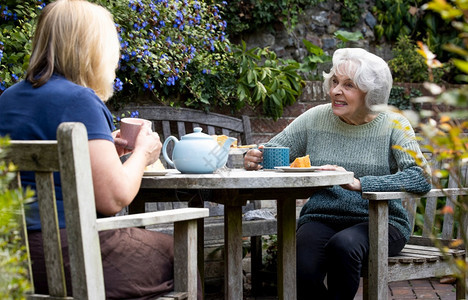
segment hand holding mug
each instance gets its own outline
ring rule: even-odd
[[[139,118],[123,118],[120,123],[120,137],[127,142],[126,148],[131,150],[135,147],[136,139],[140,131],[141,127],[145,126],[151,129],[152,124],[151,121]]]
[[[263,152],[258,149],[263,149],[264,147],[265,146],[261,145],[256,149],[249,149],[244,157],[244,168],[247,170],[257,170],[262,168],[263,167],[259,164],[263,161]]]

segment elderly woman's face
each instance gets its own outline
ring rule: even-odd
[[[356,125],[363,124],[368,122],[369,112],[365,104],[365,97],[366,93],[360,90],[352,80],[346,75],[335,74],[330,80],[331,85],[329,93],[331,100],[333,113],[346,123]]]

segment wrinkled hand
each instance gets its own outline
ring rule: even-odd
[[[344,189],[346,189],[354,191],[361,191],[362,189],[361,184],[359,179],[355,178],[354,178],[353,182],[349,184],[341,185]],[[319,170],[339,171],[346,171],[346,169],[340,166],[334,165],[322,165],[324,166],[320,166]]]
[[[257,149],[249,149],[244,157],[244,168],[247,170],[258,170],[262,168],[263,167],[259,164],[263,161],[263,152]],[[265,146],[262,145],[257,148],[261,149]]]

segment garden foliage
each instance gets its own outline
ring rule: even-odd
[[[425,82],[426,87],[434,96],[430,97],[424,97],[417,99],[424,104],[425,109],[421,110],[422,121],[419,127],[422,137],[426,143],[425,147],[437,161],[437,165],[432,168],[436,188],[445,188],[449,176],[457,181],[459,187],[466,187],[466,179],[461,170],[468,167],[468,88],[466,84],[457,88],[446,90],[432,82]],[[450,43],[441,46],[453,55],[452,61],[462,74],[459,80],[468,82],[468,5],[466,1],[459,1],[449,2],[437,0],[432,0],[424,7],[437,13],[452,25],[458,37],[463,40],[463,47]],[[449,206],[439,207],[439,214],[454,214],[455,226],[458,231],[454,241],[447,246],[443,245],[438,245],[442,251],[447,251],[449,247],[457,247],[463,244],[466,249],[468,241],[466,229],[466,220],[461,220],[461,212],[468,212],[468,196],[461,196],[453,203],[454,207]],[[429,48],[421,44],[419,52],[425,59],[427,66],[430,70],[441,66]],[[457,273],[461,280],[464,280],[467,269],[465,258],[453,258],[453,266],[458,269]],[[432,231],[436,238],[440,233],[440,225]],[[440,215],[437,220],[441,221]]]
[[[291,104],[299,94],[302,80],[297,73],[297,62],[282,61],[270,55],[268,65],[252,56],[243,56],[241,51],[233,51],[233,46],[226,35],[227,21],[223,18],[224,10],[229,4],[225,1],[169,0],[91,0],[111,10],[114,17],[121,42],[121,57],[114,86],[116,93],[109,102],[109,106],[116,109],[138,98],[165,105],[190,107],[205,110],[223,107],[235,112],[246,105],[263,106],[266,116],[276,118],[281,115],[284,103]],[[22,79],[28,64],[31,47],[30,41],[34,30],[36,16],[49,0],[27,0],[20,2],[9,0],[0,0],[0,5],[2,22],[0,26],[0,93],[6,88]],[[257,85],[244,85],[242,89],[237,88],[244,83],[239,65],[246,60],[264,75],[271,71],[276,75],[287,79],[292,88],[277,91],[274,85],[269,89],[262,89],[258,95]],[[277,101],[276,95],[286,95],[287,100]]]

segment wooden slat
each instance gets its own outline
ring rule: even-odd
[[[171,292],[169,293],[168,293],[163,296],[157,298],[154,300],[181,300],[188,299],[188,293],[186,292]]]
[[[30,171],[51,172],[59,170],[58,160],[54,157],[57,153],[57,141],[34,141],[34,144],[29,141],[11,141],[9,148],[10,149],[8,157],[9,161],[12,161],[21,171]],[[42,151],[36,151],[39,146]]]
[[[207,217],[209,216],[209,210],[206,208],[183,208],[179,209],[164,211],[159,211],[148,213],[144,213],[120,216],[98,219],[97,224],[98,231],[131,227],[140,227],[150,225],[168,223],[183,221]]]
[[[394,281],[408,280],[426,278],[436,277],[453,274],[454,273],[453,264],[452,262],[437,260],[438,261],[423,263],[424,264],[417,263],[399,264],[395,264],[389,265],[388,272],[388,276],[389,282]]]
[[[411,232],[415,231],[414,230],[415,222],[416,218],[417,208],[420,202],[420,198],[410,198],[406,196],[407,197],[403,197],[401,201],[405,204],[404,206],[408,213],[408,216],[410,224]]]
[[[228,136],[230,135],[230,131],[228,129],[222,128],[222,134]]]
[[[40,213],[41,224],[43,235],[44,255],[49,291],[52,296],[59,297],[63,297],[67,295],[66,284],[62,253],[59,230],[54,184],[53,177],[53,173],[47,172],[37,172],[35,177],[36,181],[36,191]],[[57,152],[55,152],[56,159],[57,161]]]
[[[60,172],[68,240],[71,273],[73,274],[72,281],[73,295],[78,299],[101,299],[105,297],[103,273],[99,237],[95,226],[96,212],[88,142],[86,127],[81,123],[61,123],[57,131],[58,149],[60,165]]]
[[[454,214],[450,214],[448,213],[443,216],[444,220],[443,220],[441,236],[444,239],[449,239],[454,237]],[[447,196],[445,206],[451,208],[454,212],[455,210],[455,204],[457,200],[457,196]],[[458,188],[458,181],[452,176],[450,176],[448,184],[448,188]]]
[[[369,240],[370,248],[374,250],[369,252],[368,265],[368,273],[369,299],[387,299],[388,289],[388,277],[387,273],[388,263],[388,201],[379,202],[375,201],[371,201],[369,204]]]
[[[383,200],[400,199],[406,196],[422,198],[420,197],[442,197],[454,195],[468,195],[468,188],[448,188],[446,189],[433,189],[429,192],[423,195],[419,195],[403,192],[366,192],[362,193],[363,198],[370,200]]]
[[[172,206],[174,206],[173,204],[177,202],[158,202],[156,206],[158,211],[169,210],[175,208]]]
[[[169,121],[162,121],[163,134],[163,138],[164,140],[168,138],[171,134],[170,123]]]
[[[77,298],[69,297],[57,297],[45,295],[39,294],[32,294],[30,295],[26,295],[26,299],[31,300],[46,300],[44,299],[51,300],[72,300]]]
[[[184,136],[186,134],[185,123],[183,122],[178,121],[177,123],[178,135],[180,137]]]
[[[187,292],[189,300],[197,300],[197,295],[198,278],[197,273],[198,272],[197,265],[197,220],[189,220],[191,221],[176,222],[174,225],[174,292]]]
[[[215,135],[216,134],[215,131],[215,127],[213,126],[208,126],[207,129],[208,130],[207,134],[211,135]]]
[[[430,237],[433,233],[434,223],[436,214],[437,204],[437,197],[427,197],[426,202],[424,217],[424,223],[422,235],[424,237]]]
[[[253,143],[251,131],[250,117],[244,115],[242,116],[243,126],[244,140],[242,141],[244,144],[245,145],[249,145]]]

